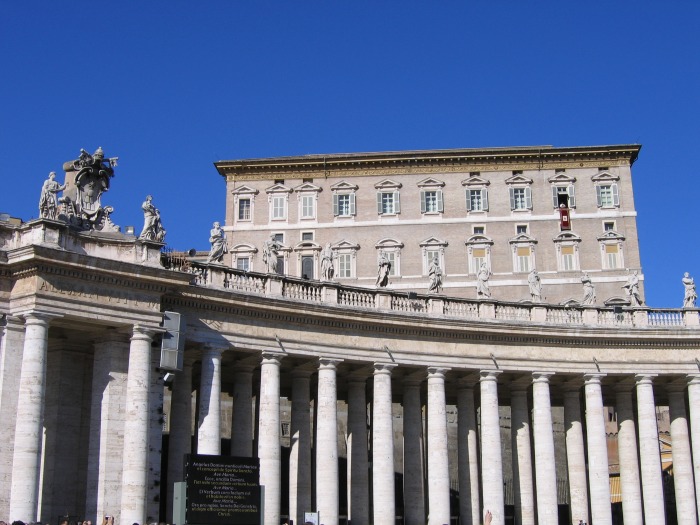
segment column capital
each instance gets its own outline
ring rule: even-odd
[[[590,372],[592,373],[587,373],[583,375],[585,385],[596,384],[600,385],[602,378],[607,376],[607,374],[599,372]]]
[[[31,324],[37,324],[49,326],[47,325],[54,319],[63,317],[63,315],[48,312],[34,311],[30,311],[17,316],[24,319],[26,325]]]
[[[392,371],[397,365],[393,363],[374,363],[374,375],[379,375],[383,374],[390,375]]]
[[[286,356],[279,352],[263,351],[261,355],[261,364],[274,364],[278,366],[281,364],[281,360]]]
[[[131,340],[146,340],[151,341],[153,337],[159,330],[155,328],[139,324],[134,324],[132,329],[132,333]]]
[[[503,372],[500,370],[480,370],[479,375],[480,373],[480,382],[492,381],[497,382],[498,380],[498,376]]]
[[[648,385],[652,385],[653,383],[653,379],[659,374],[651,373],[645,373],[643,374],[635,374],[635,380],[637,385],[648,384]]]
[[[205,345],[202,349],[201,354],[202,352],[202,357],[206,356],[215,357],[219,357],[228,349],[225,347],[210,345]]]
[[[332,369],[334,370],[338,367],[336,366],[344,360],[341,359],[320,357],[318,361],[318,370],[327,369]]]
[[[451,368],[441,367],[428,367],[427,370],[427,377],[429,378],[436,377],[440,377],[444,379],[447,372],[448,372],[452,369]]]
[[[537,371],[532,373],[532,378],[533,376],[532,383],[549,383],[549,378],[556,374],[553,372],[543,372]]]

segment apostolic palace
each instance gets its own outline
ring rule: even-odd
[[[116,158],[84,150],[37,186],[40,218],[27,222],[0,213],[0,503],[0,519],[55,524],[114,516],[116,525],[162,522],[185,525],[174,508],[187,454],[258,458],[262,524],[366,525],[521,524],[626,525],[697,524],[700,481],[700,323],[692,275],[676,276],[680,308],[651,308],[645,304],[631,173],[640,145],[613,145],[593,147],[528,147],[340,154],[220,161],[210,175],[226,180],[225,223],[212,222],[208,251],[169,249],[156,194],[143,201],[144,229],[120,231],[117,212],[107,204],[110,184],[122,184]]]

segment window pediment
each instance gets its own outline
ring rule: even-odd
[[[343,240],[336,243],[331,246],[332,250],[360,250],[360,244],[352,243],[346,240]]]
[[[445,186],[445,182],[432,178],[427,178],[417,183],[417,186],[421,188],[440,188]]]
[[[317,243],[312,241],[302,241],[294,246],[293,249],[295,251],[319,251],[323,248]]]
[[[403,248],[404,244],[394,239],[386,238],[381,240],[375,244],[375,248],[379,249],[382,248]]]
[[[355,184],[351,184],[345,181],[342,181],[337,183],[330,186],[331,191],[346,191],[348,192],[353,191],[357,191],[359,187]]]
[[[257,195],[259,192],[259,190],[244,185],[231,191],[232,195]]]
[[[553,239],[553,242],[581,242],[581,237],[572,232],[562,232]]]
[[[523,233],[518,235],[508,241],[511,244],[536,244],[537,240],[527,234]]]
[[[479,176],[473,176],[468,179],[461,181],[462,186],[467,187],[482,187],[490,185],[490,181]]]
[[[520,174],[512,176],[505,180],[505,183],[509,185],[531,185],[533,182],[533,180]]]
[[[249,244],[238,244],[236,245],[230,249],[231,252],[236,253],[257,253],[258,249],[254,246]]]
[[[468,238],[465,244],[468,245],[486,245],[484,244],[493,245],[494,241],[489,237],[485,235],[481,234],[475,234]]]
[[[620,180],[620,178],[618,175],[614,175],[607,171],[602,171],[591,177],[591,180],[596,183],[604,183],[608,182],[612,183]]]
[[[296,192],[315,192],[317,193],[322,191],[322,188],[318,186],[311,183],[304,183],[294,188],[295,193]]]
[[[617,232],[610,229],[596,239],[599,241],[624,241],[625,237]]]
[[[576,182],[576,178],[565,174],[566,173],[559,173],[547,179],[550,184],[556,184],[565,185],[572,184]]]
[[[436,246],[440,246],[445,247],[449,245],[446,241],[438,239],[434,237],[431,237],[419,243],[419,246],[423,247]]]
[[[380,190],[395,190],[401,188],[402,184],[398,182],[388,179],[380,182],[374,185],[375,189]]]
[[[269,194],[278,193],[290,193],[294,190],[282,184],[276,184],[264,190]]]

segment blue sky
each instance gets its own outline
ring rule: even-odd
[[[215,160],[320,153],[550,144],[560,146],[641,143],[643,147],[633,173],[647,303],[660,308],[682,305],[682,273],[688,271],[700,280],[700,264],[696,223],[700,168],[694,155],[698,148],[700,111],[700,2],[510,2],[371,2],[157,1],[81,1],[4,1],[0,7],[0,168],[3,177],[0,210],[27,220],[38,215],[38,193],[49,171],[61,172],[62,162],[76,158],[80,149],[103,147],[107,156],[121,157],[111,189],[101,200],[115,207],[114,223],[142,227],[141,201],[151,192],[168,231],[167,242],[176,249],[206,249],[211,222],[224,219],[224,183],[212,165]]]

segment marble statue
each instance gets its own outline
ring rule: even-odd
[[[225,233],[221,227],[219,222],[214,222],[213,227],[210,231],[209,241],[211,246],[206,263],[213,263],[221,262],[224,256],[228,251]]]
[[[443,282],[443,273],[440,267],[438,257],[434,257],[430,265],[428,270],[429,280],[429,288],[428,293],[439,293],[441,290]]]
[[[541,280],[537,271],[533,269],[528,276],[528,284],[531,297],[532,301],[537,303],[541,302],[542,289]]]
[[[384,251],[380,251],[378,261],[378,274],[377,279],[375,285],[379,287],[386,287],[389,282],[389,274],[391,270],[391,263],[385,255]]]
[[[139,239],[144,240],[149,240],[159,242],[163,242],[165,237],[166,232],[162,225],[159,210],[152,204],[153,197],[149,194],[142,205],[142,209],[144,213],[144,225],[141,234],[139,235]]]
[[[631,306],[642,306],[643,303],[639,289],[639,283],[638,272],[636,269],[628,278],[626,284],[621,287],[626,290]]]
[[[491,293],[489,287],[489,280],[491,273],[487,267],[486,263],[482,263],[480,267],[479,271],[477,275],[477,282],[476,286],[477,292],[477,298],[491,298]]]
[[[56,173],[52,171],[50,172],[47,180],[43,184],[39,203],[40,217],[54,220],[58,218],[58,200],[57,193],[66,189],[66,184],[62,185],[55,181]]]
[[[321,253],[321,275],[323,281],[329,281],[333,279],[334,274],[333,255],[330,243],[327,243]]]
[[[688,272],[685,272],[682,281],[685,290],[684,295],[683,308],[693,308],[696,306],[697,294],[694,279],[690,276]]]
[[[281,246],[279,242],[275,238],[274,234],[272,234],[269,240],[265,241],[263,248],[263,262],[265,265],[267,273],[277,273],[277,263]]]
[[[585,271],[582,277],[581,276],[581,281],[583,285],[583,298],[581,302],[582,305],[593,305],[596,300],[596,291],[591,279]]]

